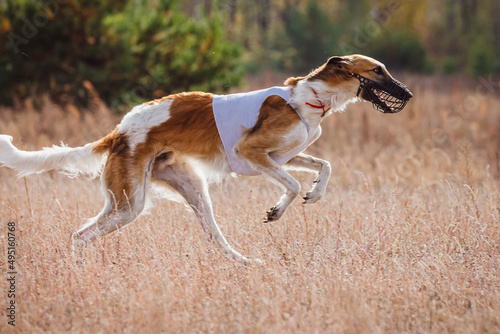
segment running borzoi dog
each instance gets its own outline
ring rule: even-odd
[[[83,173],[92,176],[100,175],[105,205],[101,212],[72,235],[74,245],[82,245],[134,221],[143,211],[153,186],[159,186],[177,193],[192,207],[209,240],[215,240],[229,256],[246,264],[249,260],[230,246],[215,223],[207,183],[233,173],[251,175],[261,174],[284,187],[285,193],[267,213],[264,222],[274,221],[280,218],[300,192],[300,184],[285,170],[294,169],[318,172],[312,188],[303,196],[305,205],[315,203],[323,196],[331,173],[329,162],[301,153],[321,136],[320,121],[333,112],[344,110],[347,104],[362,99],[372,102],[375,108],[385,113],[398,113],[412,96],[411,92],[402,84],[393,78],[382,63],[361,54],[341,57],[331,57],[327,62],[304,77],[293,77],[286,80],[283,86],[243,94],[219,95],[197,92],[175,94],[134,107],[110,134],[99,140],[81,147],[56,146],[33,152],[21,151],[12,145],[12,136],[0,135],[0,164],[18,171],[21,176],[57,169],[70,174]]]

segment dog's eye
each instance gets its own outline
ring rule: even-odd
[[[382,72],[382,68],[379,66],[377,67],[374,69],[373,68],[373,72],[375,72],[377,74],[381,74]]]

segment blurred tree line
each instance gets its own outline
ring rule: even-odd
[[[49,91],[54,100],[64,103],[86,104],[98,91],[99,97],[112,106],[132,104],[144,99],[160,97],[169,93],[192,89],[209,90],[221,90],[239,81],[242,71],[238,61],[243,49],[236,43],[229,42],[226,38],[223,15],[220,11],[206,14],[200,9],[195,17],[189,16],[180,9],[181,1],[171,0],[45,0],[41,1],[23,0],[9,0],[0,4],[0,103],[9,103],[15,97],[20,99]]]
[[[323,62],[328,56],[352,53],[367,54],[383,61],[391,68],[420,72],[456,73],[463,72],[476,76],[500,72],[500,0],[331,0],[327,2],[316,0],[79,0],[0,0],[0,103],[4,104],[49,92],[56,102],[86,104],[97,91],[101,99],[113,106],[126,105],[184,90],[224,91],[238,84],[245,72],[271,69],[296,73],[304,73]]]
[[[235,0],[191,0],[190,4],[201,2],[207,7],[207,3],[224,8],[229,8],[231,13],[229,22],[247,49],[255,64],[265,64],[290,71],[307,70],[323,62],[327,56],[354,53],[366,54],[385,62],[390,68],[403,69],[418,72],[432,72],[450,74],[462,71],[474,76],[500,72],[500,0],[331,0],[327,1],[305,0],[256,0],[252,3]]]

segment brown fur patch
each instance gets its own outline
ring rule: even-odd
[[[273,152],[290,150],[297,146],[294,142],[290,147],[285,147],[284,138],[296,124],[302,121],[295,110],[282,98],[278,96],[269,96],[264,102],[259,112],[259,115],[255,125],[244,133],[242,137],[235,147],[238,153],[247,159],[255,163],[263,164],[267,164],[268,154]]]
[[[110,148],[109,153],[103,172],[104,183],[106,187],[106,189],[112,192],[112,196],[118,209],[125,209],[130,205],[134,204],[129,202],[133,201],[133,190],[132,179],[136,179],[131,174],[131,168],[133,165],[128,144],[128,137],[124,134],[118,134],[113,140]]]
[[[350,65],[347,68],[350,72],[359,74],[371,79],[383,79],[387,77],[391,77],[388,71],[386,70],[385,65],[374,59],[361,55],[352,55],[348,56],[351,61]],[[382,71],[380,75],[376,74],[373,70],[378,67],[381,67]]]
[[[290,77],[284,81],[284,85],[289,86],[296,86],[300,80],[302,80],[306,78],[304,77]]]
[[[104,154],[110,151],[114,141],[118,134],[119,127],[117,125],[113,131],[104,137],[96,141],[92,144],[92,149],[95,153],[100,154]]]
[[[333,77],[336,80],[350,80],[350,73],[356,73],[368,78],[376,80],[384,80],[392,78],[385,66],[385,65],[374,59],[361,55],[348,55],[350,56],[338,57],[331,57],[328,62],[311,73],[311,78],[327,82],[331,82]],[[373,71],[376,67],[380,67],[382,71],[379,75]]]
[[[147,136],[146,142],[137,145],[134,153],[135,167],[139,175],[155,157],[162,152],[171,152],[172,156],[187,155],[201,158],[212,157],[222,154],[221,149],[222,144],[215,121],[212,108],[212,103],[213,95],[208,93],[195,92],[172,95],[162,100],[172,99],[173,101],[170,107],[170,118],[157,126],[151,128]],[[158,160],[158,163],[165,164],[165,161]]]
[[[348,69],[351,61],[348,57],[331,57],[328,62],[318,68],[309,74],[308,79],[311,80],[317,80],[325,82],[331,85],[338,85],[347,80],[351,79]]]
[[[213,113],[212,104],[213,95],[207,93],[193,92],[177,94],[170,97],[173,101],[170,107],[170,116],[168,120],[151,129],[147,137],[146,145],[166,147],[184,154],[199,156],[209,156],[219,154],[222,143],[218,133]],[[135,152],[140,153],[140,144]]]
[[[128,209],[133,203],[133,193],[135,189],[132,181],[137,179],[136,175],[133,175],[135,165],[133,160],[128,142],[128,138],[126,134],[122,133],[118,133],[118,126],[111,133],[99,140],[93,143],[93,151],[102,154],[109,153],[103,171],[103,178],[106,189],[112,193],[111,197],[117,209]],[[139,180],[142,180],[142,176],[139,174]]]

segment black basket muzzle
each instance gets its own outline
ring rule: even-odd
[[[392,78],[389,82],[381,84],[375,81],[352,72],[351,75],[360,81],[360,85],[358,89],[357,96],[363,91],[362,97],[372,102],[374,109],[384,113],[397,113],[402,110],[413,95],[404,84]]]

